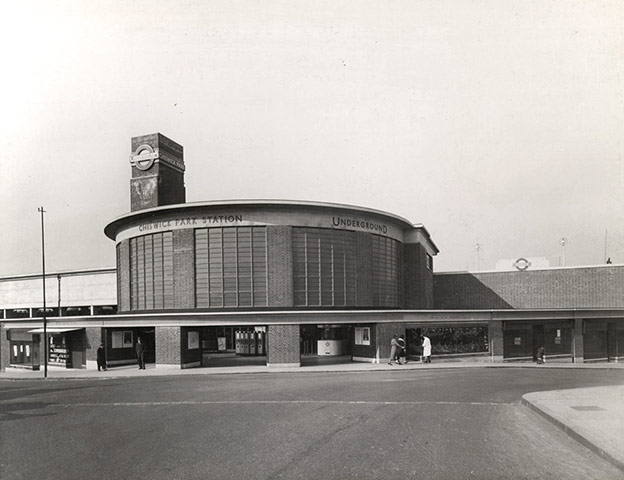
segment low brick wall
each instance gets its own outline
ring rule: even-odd
[[[477,272],[439,273],[434,275],[434,309],[452,310],[471,309],[594,308],[605,308],[624,307],[624,266],[607,265],[595,267],[563,268],[506,272]]]

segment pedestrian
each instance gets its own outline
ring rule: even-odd
[[[102,368],[105,372],[107,370],[104,345],[100,344],[99,348],[97,350],[97,361],[98,371],[101,371]]]
[[[397,351],[399,347],[398,339],[398,335],[395,334],[392,339],[390,344],[391,348],[390,352],[390,356],[388,364],[390,365],[394,362],[398,364],[397,355]]]
[[[537,363],[540,364],[544,364],[545,362],[545,351],[544,346],[540,346],[537,351]]]
[[[139,368],[140,369],[145,369],[144,354],[145,350],[145,346],[142,342],[141,338],[139,337],[137,338],[136,351]]]
[[[401,358],[403,358],[403,364],[407,364],[407,358],[406,343],[402,335],[399,335],[397,342],[398,342],[398,353],[397,355],[398,359],[397,363],[401,364]]]
[[[428,337],[423,335],[422,338],[423,359],[423,363],[431,363],[431,343],[429,338]]]

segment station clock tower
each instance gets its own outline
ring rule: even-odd
[[[131,187],[131,211],[135,211],[167,205],[185,203],[186,198],[185,194],[184,175],[185,169],[182,146],[159,133],[131,138],[131,150],[130,163],[132,168]]]

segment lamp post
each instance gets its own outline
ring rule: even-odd
[[[566,238],[564,237],[563,236],[560,240],[560,244],[562,248],[561,265],[561,266],[565,266],[565,246],[567,242]]]
[[[43,331],[44,349],[44,377],[47,378],[48,368],[48,339],[47,334],[46,289],[45,264],[45,247],[44,224],[44,215],[45,211],[43,207],[39,207],[38,210],[41,214],[41,230],[42,252],[42,270],[43,292],[43,325],[44,333]]]
[[[477,271],[480,271],[480,251],[481,247],[479,243],[478,242],[475,246],[475,249],[477,253]]]

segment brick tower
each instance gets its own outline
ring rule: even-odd
[[[131,138],[131,151],[130,162],[132,167],[131,190],[131,212],[165,205],[185,203],[185,196],[183,147],[160,133],[156,133],[137,137]]]

